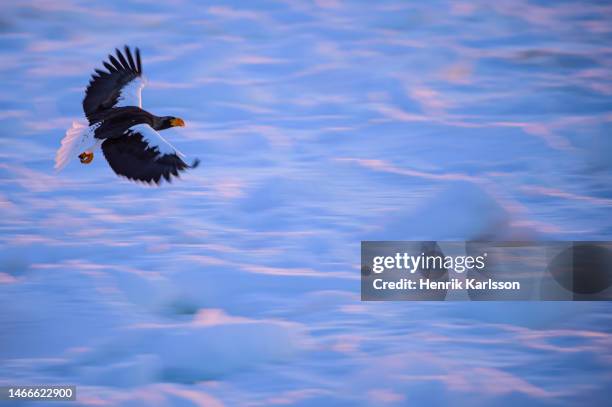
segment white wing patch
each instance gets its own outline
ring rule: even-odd
[[[157,147],[158,151],[158,157],[165,155],[175,154],[181,157],[185,156],[181,153],[163,138],[160,134],[147,124],[139,124],[129,128],[127,134],[130,131],[140,134],[145,142],[149,145],[151,149]]]
[[[121,88],[120,94],[114,107],[136,106],[142,108],[142,98],[141,94],[143,89],[145,85],[145,80],[141,77],[137,77],[131,81]]]
[[[93,149],[97,144],[95,137],[94,138],[95,131],[102,123],[96,123],[92,126],[88,126],[80,122],[74,121],[71,128],[67,130],[66,134],[61,141],[61,145],[56,154],[55,161],[55,168],[58,172],[65,167],[71,159],[75,158],[81,153],[89,149]]]

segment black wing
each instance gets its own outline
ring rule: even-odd
[[[106,139],[102,144],[102,150],[106,159],[114,172],[131,180],[160,184],[162,178],[170,182],[173,176],[178,177],[180,172],[199,166],[199,160],[195,160],[191,165],[185,163],[178,152],[154,130],[149,125],[137,125],[128,130],[124,136]]]
[[[125,56],[116,48],[116,58],[112,55],[108,56],[109,61],[103,63],[108,72],[96,69],[86,90],[86,94],[83,103],[83,107],[85,114],[88,118],[93,114],[113,107],[123,99],[126,105],[133,105],[140,106],[140,92],[143,85],[134,83],[129,86],[125,86],[142,77],[142,70],[140,52],[138,48],[135,49],[135,60],[128,46],[125,46]]]

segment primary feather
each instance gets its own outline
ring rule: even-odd
[[[117,59],[112,55],[107,56],[110,62],[102,62],[108,71],[96,69],[86,90],[86,94],[83,103],[83,107],[85,114],[88,118],[92,115],[101,111],[116,107],[118,103],[123,103],[122,106],[132,105],[141,107],[141,92],[144,82],[142,79],[142,69],[139,48],[135,49],[136,59],[134,62],[130,49],[126,45],[125,52],[127,59],[123,55],[120,50],[116,49]],[[132,104],[125,104],[126,101]]]

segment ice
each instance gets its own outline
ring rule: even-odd
[[[562,405],[603,404],[609,400],[612,321],[607,303],[361,303],[359,295],[359,248],[361,239],[455,240],[474,239],[515,240],[609,240],[612,235],[610,157],[609,6],[585,2],[498,1],[489,3],[304,1],[203,3],[194,1],[150,2],[113,0],[94,5],[80,0],[3,1],[0,7],[0,341],[0,383],[73,383],[79,387],[79,401],[63,405],[155,406],[278,405]],[[117,178],[100,154],[86,167],[77,162],[55,175],[52,160],[67,127],[83,117],[81,104],[90,73],[114,47],[139,46],[148,83],[143,90],[143,106],[152,113],[184,118],[186,127],[166,130],[161,135],[190,158],[200,157],[203,165],[162,188],[145,187]]]
[[[470,182],[462,181],[456,181],[441,186],[438,190],[429,194],[417,208],[405,209],[390,213],[382,223],[382,227],[374,237],[380,240],[479,240],[534,240],[542,234],[532,228],[516,226],[517,221],[526,214],[515,214],[510,212],[499,199],[488,192],[487,187]]]
[[[272,321],[233,318],[218,310],[201,310],[191,322],[146,324],[123,330],[91,352],[85,352],[72,362],[77,376],[87,378],[86,382],[93,385],[130,386],[159,382],[193,383],[206,380],[215,380],[230,374],[253,368],[263,363],[290,361],[304,346],[304,330],[295,324]]]

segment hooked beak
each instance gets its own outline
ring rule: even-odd
[[[171,119],[170,122],[171,126],[176,127],[183,127],[185,126],[185,122],[180,118],[173,118],[175,119]]]

